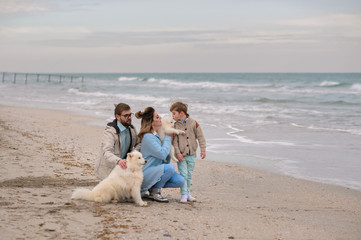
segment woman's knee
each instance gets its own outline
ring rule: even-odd
[[[175,172],[175,168],[174,165],[170,164],[165,164],[164,167],[164,172],[167,173],[174,173]]]

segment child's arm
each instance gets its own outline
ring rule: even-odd
[[[206,141],[202,130],[199,124],[196,121],[196,129],[195,134],[196,132],[196,138],[198,141],[200,147],[201,153],[200,155],[203,160],[206,156]]]
[[[177,161],[183,161],[183,156],[180,152],[179,147],[179,136],[177,135],[175,135],[173,139],[172,145],[173,145],[177,159],[179,160]]]

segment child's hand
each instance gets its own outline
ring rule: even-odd
[[[177,157],[178,161],[183,161],[183,156],[180,152],[178,155],[177,153]]]
[[[200,155],[203,160],[206,156],[206,153],[205,152],[201,152]]]

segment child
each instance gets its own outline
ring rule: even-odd
[[[191,181],[195,163],[197,146],[197,139],[200,146],[201,151],[200,155],[203,160],[206,156],[206,141],[200,126],[194,119],[190,118],[187,112],[187,105],[181,102],[176,102],[171,105],[170,110],[175,121],[174,128],[179,129],[185,131],[185,134],[176,135],[173,140],[173,144],[178,161],[178,169],[180,173],[185,179],[185,183],[181,189],[181,197],[180,202],[185,203],[188,201],[196,201],[196,199],[190,195],[190,191]]]

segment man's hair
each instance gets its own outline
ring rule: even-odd
[[[128,104],[122,103],[118,103],[120,104],[115,105],[114,115],[121,115],[123,111],[130,110],[130,106]]]
[[[188,105],[184,103],[180,102],[176,102],[172,104],[170,108],[170,111],[175,111],[179,112],[179,113],[183,111],[187,117],[189,116],[187,112],[188,108]]]

